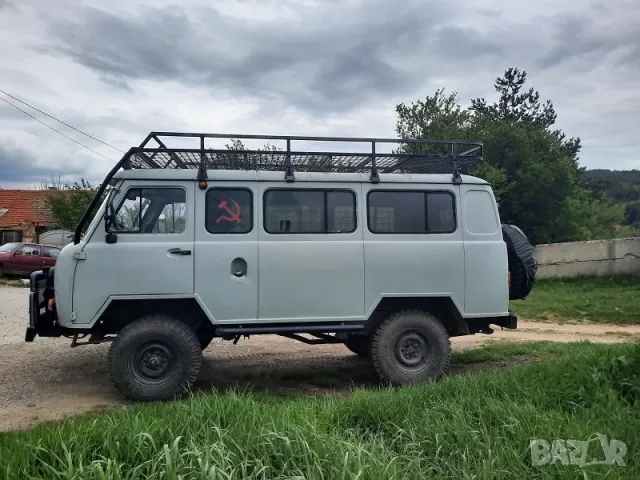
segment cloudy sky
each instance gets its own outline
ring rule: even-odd
[[[640,127],[640,5],[637,0],[588,1],[436,0],[180,0],[0,0],[0,88],[120,149],[139,144],[150,130],[163,130],[307,135],[374,136],[395,137],[395,104],[416,101],[442,87],[456,91],[465,105],[475,96],[494,100],[493,81],[512,65],[528,72],[530,85],[555,103],[559,126],[570,136],[582,137],[581,163],[589,168],[640,169],[640,152],[634,146]],[[27,108],[20,107],[113,160],[89,152],[0,101],[0,187],[30,187],[59,174],[70,179],[84,177],[97,183],[121,154],[80,135]]]

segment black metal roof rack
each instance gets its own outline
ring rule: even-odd
[[[379,173],[452,173],[456,182],[460,180],[460,172],[482,160],[482,143],[477,141],[335,137],[324,137],[214,134],[163,132],[151,132],[140,145],[129,150],[125,155],[123,166],[127,168],[141,169],[146,168],[199,169],[199,180],[207,177],[207,170],[215,169],[284,171],[286,180],[295,180],[295,171],[369,173],[373,182],[379,181]],[[206,143],[207,139],[259,140],[267,143],[263,149],[207,148]],[[328,143],[339,146],[323,152],[317,148],[294,148],[293,142]],[[169,143],[177,138],[193,140],[193,144],[187,148],[167,147]],[[366,151],[346,151],[347,147],[359,143],[369,144]],[[395,152],[384,152],[380,145],[396,145]],[[274,141],[284,142],[284,149],[268,143]]]
[[[292,136],[162,132],[151,132],[138,147],[132,147],[110,171],[77,226],[73,242],[79,243],[81,230],[113,176],[120,169],[198,169],[198,181],[207,179],[207,170],[258,170],[283,171],[285,180],[295,181],[295,171],[368,173],[372,182],[379,182],[379,173],[427,173],[452,174],[454,183],[461,183],[461,172],[468,172],[469,168],[482,160],[483,146],[479,141],[337,137]],[[239,148],[238,144],[221,148],[209,148],[206,143],[216,139],[261,141],[266,143],[262,149]],[[330,143],[333,147],[325,152],[316,148],[294,148],[293,142],[319,143]],[[365,151],[355,151],[350,148],[357,144],[367,144]],[[284,149],[272,144],[273,141],[284,142]],[[385,152],[383,148],[396,145],[395,151]],[[179,142],[181,146],[168,146]]]

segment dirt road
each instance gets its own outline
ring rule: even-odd
[[[0,431],[22,428],[44,421],[98,409],[118,407],[125,404],[109,383],[105,362],[108,345],[86,346],[70,349],[68,339],[37,339],[32,343],[24,343],[24,331],[27,321],[27,289],[0,287]],[[293,392],[303,395],[323,395],[336,390],[346,391],[352,386],[373,384],[373,378],[368,362],[361,360],[341,345],[310,346],[276,336],[259,336],[234,344],[215,339],[204,353],[204,361],[196,389],[223,389],[236,386],[268,391]],[[545,340],[568,342],[586,339],[596,342],[617,342],[640,338],[640,326],[623,327],[611,325],[561,325],[520,321],[518,331],[497,331],[492,335],[477,335],[452,339],[454,349],[462,349],[493,341],[526,341]],[[452,374],[473,370],[476,366],[453,364]]]

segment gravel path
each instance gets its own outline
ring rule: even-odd
[[[44,421],[103,408],[112,408],[125,404],[109,383],[105,361],[108,344],[85,346],[71,349],[69,339],[37,339],[32,343],[24,343],[24,334],[27,323],[27,288],[0,287],[0,431],[22,428]],[[342,345],[309,346],[292,340],[270,335],[241,340],[237,345],[217,339],[213,341],[204,353],[204,361],[196,388],[207,390],[212,388],[223,389],[239,386],[263,390],[311,395],[324,395],[336,390],[347,391],[353,385],[372,385],[373,377],[369,364],[351,353]],[[596,342],[618,342],[640,337],[640,326],[623,327],[612,325],[560,325],[544,323],[520,322],[519,329],[514,331],[497,331],[492,335],[477,335],[452,339],[454,349],[464,349],[490,341],[518,341],[547,340],[565,342],[587,339]],[[453,374],[483,367],[453,364]]]
[[[28,326],[28,296],[29,290],[25,288],[5,287],[0,284],[0,345],[15,343],[24,341],[25,328]]]

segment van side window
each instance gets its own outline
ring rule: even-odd
[[[407,191],[387,190],[389,191],[375,190],[368,193],[368,228],[373,233],[419,234],[430,233],[452,233],[456,228],[454,197],[451,193],[447,192],[411,190]]]
[[[205,221],[205,228],[209,233],[216,234],[236,233],[243,234],[249,233],[253,228],[253,195],[251,190],[244,188],[211,188],[206,192]]]
[[[111,231],[122,233],[141,233],[145,234],[162,233],[181,233],[185,231],[186,215],[186,194],[183,188],[134,188],[127,191],[125,198],[118,208],[111,226]]]
[[[265,231],[272,234],[289,233],[313,233],[317,234],[340,233],[353,233],[356,228],[356,198],[354,192],[347,190],[293,189],[268,189],[264,195],[264,227]]]

